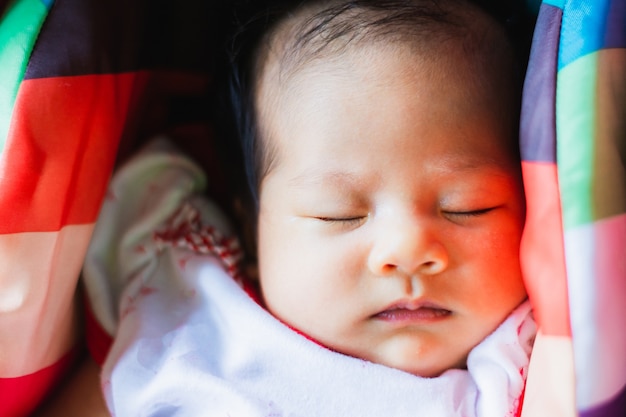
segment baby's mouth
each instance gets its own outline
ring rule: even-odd
[[[400,302],[392,305],[380,312],[374,315],[372,318],[388,322],[396,322],[400,323],[405,322],[426,322],[437,321],[449,317],[453,312],[433,303],[426,302],[422,303],[414,303]]]

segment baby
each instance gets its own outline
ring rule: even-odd
[[[469,351],[497,327],[526,297],[518,260],[519,241],[524,221],[524,203],[516,138],[517,90],[512,53],[503,30],[482,12],[462,1],[316,1],[275,25],[263,38],[257,53],[249,89],[253,124],[242,135],[254,154],[248,156],[251,182],[258,199],[258,251],[260,284],[265,305],[277,318],[333,350],[429,378],[451,368],[464,368]]]
[[[96,319],[116,339],[103,367],[102,381],[108,406],[115,415],[267,415],[370,416],[393,415],[442,416],[512,416],[519,411],[534,326],[517,258],[525,211],[517,143],[518,85],[512,49],[502,28],[482,10],[465,1],[311,0],[278,16],[237,68],[234,95],[255,212],[259,292],[238,272],[239,250],[220,211],[200,195],[205,178],[197,166],[161,140],[121,169],[113,180],[85,265],[86,286]]]

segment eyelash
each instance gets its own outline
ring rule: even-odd
[[[467,211],[444,211],[443,213],[450,216],[467,217],[478,217],[487,213],[495,209],[495,207],[489,207],[491,208],[486,208],[482,209]]]
[[[366,216],[359,216],[355,217],[340,218],[324,217],[316,217],[317,220],[319,220],[323,222],[332,223],[339,223],[346,226],[356,225],[362,222],[365,217]]]
[[[314,217],[318,220],[327,223],[334,223],[342,226],[349,227],[356,226],[360,224],[368,216],[358,216],[354,217],[339,218],[329,217]],[[489,208],[467,211],[443,211],[444,215],[449,216],[461,218],[472,218],[481,216],[495,209],[497,207],[489,207]]]

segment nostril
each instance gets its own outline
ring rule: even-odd
[[[392,264],[387,264],[383,265],[380,272],[384,276],[392,274],[397,268],[397,266]]]
[[[421,268],[420,268],[423,273],[430,274],[437,274],[441,272],[445,269],[446,264],[445,261],[441,260],[430,260],[432,261],[427,261],[423,263],[422,262]]]
[[[419,273],[430,275],[441,273],[447,268],[448,260],[448,254],[444,245],[431,234],[423,233],[391,233],[386,228],[385,235],[386,239],[381,239],[372,247],[367,260],[368,268],[375,274],[379,276],[392,276],[399,272],[408,275]]]

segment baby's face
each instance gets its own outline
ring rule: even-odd
[[[411,55],[371,49],[371,53],[301,71],[290,80],[291,90],[277,87],[270,78],[261,83],[259,104],[276,105],[270,94],[281,94],[278,106],[269,111],[263,123],[277,152],[276,164],[261,183],[258,238],[260,278],[263,296],[269,310],[278,318],[333,350],[423,376],[436,376],[449,368],[464,368],[468,352],[498,326],[526,296],[517,255],[524,218],[524,205],[518,166],[504,146],[511,129],[497,115],[494,102],[469,89],[467,80],[453,75],[454,62],[442,69],[431,63],[418,65]]]

